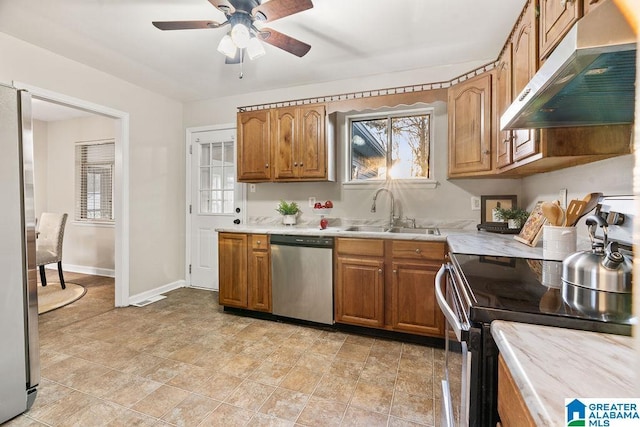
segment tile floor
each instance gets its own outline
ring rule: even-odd
[[[144,307],[113,308],[113,279],[68,273],[67,280],[86,285],[88,292],[84,297],[71,305],[40,316],[40,328],[42,378],[36,403],[28,412],[8,422],[8,426],[372,426],[439,426],[440,391],[439,386],[443,368],[443,351],[424,346],[243,317],[225,313],[217,303],[217,293],[187,288],[170,291],[165,299]]]

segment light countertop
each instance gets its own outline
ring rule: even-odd
[[[511,234],[503,234],[472,230],[448,228],[439,228],[441,235],[380,232],[345,231],[347,227],[329,227],[323,230],[316,226],[289,226],[269,224],[261,224],[257,225],[239,225],[215,229],[219,232],[251,233],[264,234],[282,234],[308,236],[323,236],[369,238],[404,240],[437,241],[446,241],[450,252],[483,255],[517,257],[536,259],[543,259],[542,241],[535,247],[530,247],[515,240]],[[578,242],[578,250],[585,250],[589,248],[588,242]]]
[[[565,417],[564,406],[566,398],[628,398],[640,396],[640,386],[638,388],[637,357],[631,337],[511,322],[497,320],[491,323],[492,335],[536,424],[543,426],[561,425]]]

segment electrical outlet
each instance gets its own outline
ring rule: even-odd
[[[568,200],[567,199],[568,195],[567,190],[565,187],[564,189],[560,189],[559,194],[559,199],[561,206],[561,207],[566,208]]]
[[[316,202],[316,197],[309,197],[308,199],[308,203],[309,207],[314,207],[314,206]]]
[[[256,191],[256,184],[250,184],[249,188],[251,193],[255,193]]]
[[[481,199],[478,197],[471,197],[471,210],[474,211],[479,211],[481,208]]]

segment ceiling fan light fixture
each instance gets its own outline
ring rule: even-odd
[[[247,47],[250,41],[251,35],[248,27],[241,23],[238,23],[232,27],[231,32],[231,38],[237,47],[242,49]]]
[[[226,34],[221,40],[218,46],[217,50],[221,53],[225,55],[230,58],[235,58],[237,48],[229,34]]]
[[[249,41],[247,48],[247,53],[250,59],[253,60],[265,55],[266,52],[262,44],[256,37],[252,37]]]

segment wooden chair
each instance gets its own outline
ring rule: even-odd
[[[41,215],[38,227],[38,236],[36,242],[36,264],[39,268],[42,286],[47,286],[46,282],[45,265],[55,263],[57,263],[61,287],[65,289],[65,285],[62,268],[62,255],[64,231],[68,214],[48,213],[45,212]]]

